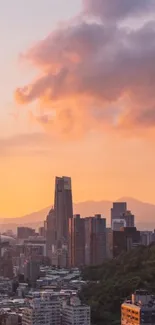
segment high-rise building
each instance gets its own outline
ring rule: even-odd
[[[127,203],[125,202],[115,202],[114,201],[113,206],[111,210],[111,226],[112,224],[113,219],[120,219],[122,215],[122,214],[126,213],[127,207]]]
[[[130,212],[132,211],[126,211],[122,216],[126,223],[126,227],[135,227],[135,216]]]
[[[96,215],[93,217],[85,218],[85,264],[88,265],[97,265],[102,264],[104,260],[106,257],[106,220],[105,218],[101,218],[101,215]]]
[[[65,325],[90,325],[91,321],[90,311],[90,307],[86,305],[83,305],[79,299],[80,298],[74,297],[73,296],[70,300],[70,301],[62,310],[62,324]]]
[[[47,256],[51,259],[52,257],[53,246],[57,245],[56,244],[57,237],[56,224],[56,217],[54,209],[51,209],[48,214],[46,220],[46,228],[45,232],[46,236],[46,252]]]
[[[30,237],[28,236],[34,236],[35,234],[35,229],[34,229],[27,227],[18,227],[17,230],[17,238],[20,239],[26,239]]]
[[[112,243],[113,243],[112,239],[113,235],[113,232],[111,228],[106,228],[106,258],[108,259],[112,259],[113,257],[113,248]]]
[[[74,217],[69,219],[69,266],[72,267],[77,267],[84,266],[85,264],[85,220],[81,218],[80,219],[80,215],[74,215]]]
[[[3,276],[7,278],[12,279],[14,275],[13,272],[13,252],[11,248],[9,246],[4,252],[0,259],[0,276]]]
[[[39,227],[39,236],[45,237],[45,229],[42,225],[42,227]]]
[[[68,243],[69,235],[69,218],[73,218],[73,210],[72,195],[71,178],[69,177],[56,177],[55,184],[55,194],[54,209],[56,216],[56,221],[57,241],[58,247],[61,247],[63,243],[64,244]]]
[[[111,240],[112,241],[111,243],[113,255],[114,258],[121,254],[121,253],[129,251],[140,244],[140,231],[136,231],[138,230],[134,227],[124,227],[126,228],[121,228],[121,230],[119,231],[112,231]]]
[[[24,266],[24,277],[26,281],[29,281],[32,286],[35,287],[36,283],[36,281],[38,278],[40,274],[40,266],[38,262],[34,259],[29,259],[31,260],[26,260]]]
[[[36,324],[39,325],[39,324],[44,325],[60,325],[61,321],[61,315],[60,310],[61,312],[61,307],[59,297],[55,295],[48,292],[45,292],[41,293],[34,293],[34,295],[29,301],[29,305],[28,307],[23,309],[22,325],[32,325]]]
[[[112,230],[115,231],[121,231],[119,230],[123,227],[126,227],[126,223],[125,219],[119,218],[121,219],[113,219],[112,222]]]
[[[149,291],[143,290],[136,290],[136,291],[132,296],[131,300],[128,300],[124,302],[121,306],[121,325],[133,325],[150,324],[155,325],[155,301],[152,295],[147,292]]]
[[[151,231],[141,231],[140,234],[141,240],[141,244],[145,246],[149,246],[153,241],[154,243],[154,233]]]

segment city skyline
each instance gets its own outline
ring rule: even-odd
[[[15,0],[13,4],[6,0],[3,4],[0,13],[0,35],[2,40],[0,58],[1,81],[0,116],[1,123],[0,140],[0,191],[1,195],[0,218],[11,217],[18,217],[44,208],[54,202],[54,175],[69,175],[73,181],[74,202],[109,200],[115,201],[120,197],[133,197],[141,201],[155,204],[154,193],[155,170],[154,129],[154,106],[155,102],[154,89],[155,78],[154,63],[155,46],[154,41],[155,29],[154,24],[155,8],[152,0],[144,1],[135,0],[128,5],[128,0],[115,0],[115,4],[112,8],[110,1],[86,0],[65,0],[65,4],[60,0],[41,0],[25,1]]]

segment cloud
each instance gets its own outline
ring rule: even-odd
[[[18,134],[7,137],[1,137],[0,140],[0,157],[12,154],[14,155],[16,154],[20,155],[24,153],[24,154],[28,155],[29,153],[34,154],[39,154],[48,151],[51,145],[51,140],[48,136],[43,133],[35,132],[37,133],[28,133]]]
[[[154,0],[83,0],[84,11],[89,15],[96,16],[100,18],[104,21],[114,21],[123,20],[126,18],[136,15],[145,15],[155,9],[155,5]]]
[[[147,9],[153,8],[153,1],[135,0],[134,1],[122,0],[108,1],[110,0],[88,0],[84,2],[84,11],[91,14],[95,17],[99,12],[103,18],[102,21],[89,20],[84,18],[74,21],[56,29],[46,38],[39,42],[23,56],[39,68],[39,77],[23,88],[16,89],[16,99],[23,104],[30,103],[36,100],[43,107],[43,113],[33,118],[43,126],[46,130],[74,136],[77,137],[85,132],[94,130],[100,130],[105,131],[109,130],[126,131],[148,128],[154,129],[155,123],[155,96],[154,92],[155,84],[155,23],[151,21],[147,21],[142,27],[136,29],[121,27],[115,24],[111,25],[106,20],[113,19],[115,20],[125,18],[133,13],[138,14],[142,14]],[[55,117],[51,117],[51,110],[56,112]],[[46,115],[44,111],[48,107]]]

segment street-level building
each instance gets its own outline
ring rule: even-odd
[[[23,310],[23,312],[22,325],[60,325],[61,319],[60,310],[61,312],[61,306],[60,301],[58,296],[52,294],[47,292],[40,293],[39,294],[31,298],[29,302],[29,306]]]
[[[90,311],[90,307],[86,305],[81,304],[81,302],[78,297],[73,297],[69,300],[71,301],[63,308],[62,315],[62,324],[65,325],[90,325],[91,321]]]

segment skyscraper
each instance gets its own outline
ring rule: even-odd
[[[140,245],[140,231],[137,231],[136,227],[124,227],[126,228],[121,228],[121,230],[119,231],[112,231],[111,242],[112,247],[113,255],[114,258],[120,255],[121,253],[129,251],[134,248]]]
[[[40,268],[39,264],[35,259],[31,258],[25,262],[24,267],[24,277],[26,281],[28,280],[32,286],[33,287],[35,287],[36,283],[37,278],[38,279],[40,272]]]
[[[115,219],[121,219],[123,214],[126,213],[127,209],[127,203],[125,202],[114,202],[111,211],[111,227],[113,222],[112,221]]]
[[[57,244],[61,247],[63,243],[68,243],[69,237],[69,218],[73,218],[73,212],[72,195],[71,178],[69,177],[56,177],[55,184],[55,192],[54,209],[56,217],[56,222],[57,240]]]
[[[51,260],[52,253],[52,249],[56,244],[56,239],[57,241],[56,234],[56,217],[54,209],[51,209],[48,214],[46,220],[45,235],[46,233],[46,251],[47,255]]]
[[[134,227],[135,225],[135,216],[130,212],[132,211],[125,211],[127,212],[123,214],[123,217],[126,222],[126,227]]]
[[[80,215],[75,215],[74,217],[69,219],[69,266],[72,267],[77,267],[84,266],[85,264],[85,219],[80,218]]]
[[[86,265],[98,265],[103,263],[103,262],[106,257],[106,220],[105,218],[101,218],[101,215],[96,215],[93,217],[85,218],[85,259]]]

